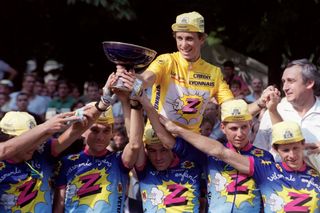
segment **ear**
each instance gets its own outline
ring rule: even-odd
[[[224,123],[222,122],[221,121],[220,127],[221,131],[225,134],[226,134],[225,129],[226,127]]]
[[[306,82],[306,86],[308,89],[312,89],[314,87],[315,81],[313,80],[309,80]]]

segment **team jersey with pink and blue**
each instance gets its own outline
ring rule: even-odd
[[[53,191],[51,187],[52,181],[54,159],[51,156],[51,141],[48,141],[36,151],[32,157],[32,159],[26,162],[16,163],[10,160],[6,160],[0,161],[0,213],[14,212],[16,213],[31,212],[52,212],[52,201]]]
[[[111,212],[109,213],[123,212],[123,207],[125,199],[125,193],[127,189],[128,181],[128,176],[129,170],[123,165],[121,155],[122,157],[122,152],[108,152],[100,157],[88,155],[87,149],[77,154],[68,155],[62,158],[58,170],[58,176],[56,181],[57,187],[66,187],[66,191],[64,212]]]
[[[157,171],[148,160],[143,170],[136,169],[139,181],[143,204],[144,212],[150,213],[155,212],[159,213],[164,212],[199,212],[199,201],[201,188],[201,184],[203,180],[203,166],[206,162],[206,156],[184,141],[180,138],[177,138],[175,147],[172,149],[176,156],[174,161],[168,169],[164,171]]]
[[[239,173],[236,169],[217,158],[209,156],[208,159],[208,194],[209,212],[229,212],[248,213],[259,212],[263,207],[261,203],[261,194],[257,187],[255,182],[253,178],[247,175]],[[254,156],[258,158],[269,162],[273,160],[273,156],[269,152],[256,148],[250,143],[240,151],[239,150],[239,154],[249,156]],[[236,152],[231,143],[227,143],[226,147]]]
[[[253,173],[253,177],[261,191],[265,207],[264,212],[268,213],[274,212],[278,213],[283,212],[316,213],[320,213],[320,178],[318,173],[312,168],[306,165],[305,165],[298,171],[294,171],[288,167],[285,163],[275,163],[263,161],[255,158],[250,158],[251,166]]]

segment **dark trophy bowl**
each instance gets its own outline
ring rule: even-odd
[[[127,43],[111,41],[107,41],[103,42],[103,48],[104,52],[108,59],[110,61],[116,64],[124,65],[128,68],[133,68],[140,69],[145,67],[149,65],[155,57],[157,53],[157,52],[151,49],[145,47]],[[113,87],[122,90],[128,91],[128,89],[124,86],[122,81],[120,77],[116,83]]]
[[[143,68],[150,64],[154,58],[156,56],[157,52],[151,49],[144,47],[132,44],[112,41],[104,41],[103,44],[104,53],[110,61],[116,64],[133,66],[135,68]]]

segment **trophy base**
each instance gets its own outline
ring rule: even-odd
[[[111,86],[112,89],[123,91],[127,92],[131,92],[130,91],[127,87],[120,85],[114,85],[116,86]]]

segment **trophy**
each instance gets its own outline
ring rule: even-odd
[[[104,52],[108,59],[110,61],[116,64],[123,65],[129,70],[132,68],[139,69],[143,68],[150,64],[155,57],[157,52],[151,49],[145,47],[127,43],[111,41],[104,41],[103,46]],[[112,87],[121,90],[126,91],[130,91],[124,85],[120,77]]]

